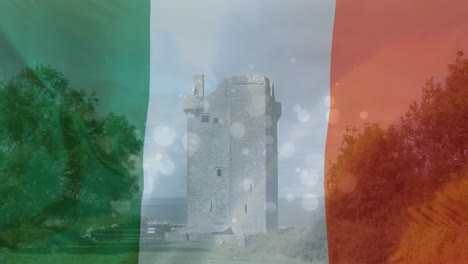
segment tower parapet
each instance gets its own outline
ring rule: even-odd
[[[203,97],[204,95],[204,75],[202,74],[198,74],[193,76],[193,95]]]

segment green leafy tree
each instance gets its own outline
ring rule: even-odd
[[[136,172],[135,158],[141,154],[142,141],[137,138],[134,128],[125,117],[112,114],[100,115],[97,109],[99,101],[94,94],[82,90],[72,89],[69,81],[59,72],[49,67],[41,66],[34,68],[27,68],[5,83],[0,84],[0,236],[12,246],[40,238],[28,237],[28,232],[23,226],[32,226],[36,229],[52,229],[54,233],[72,229],[90,218],[103,218],[117,216],[113,203],[131,199],[134,194],[138,192],[138,176]]]

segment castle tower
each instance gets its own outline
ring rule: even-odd
[[[277,122],[281,114],[281,103],[275,101],[273,86],[265,76],[239,77],[224,79],[213,93],[205,96],[203,75],[195,75],[194,80],[194,88],[192,94],[184,97],[184,111],[187,117],[187,231],[197,233],[219,233],[250,234],[261,233],[277,227],[278,182]]]

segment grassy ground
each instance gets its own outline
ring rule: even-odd
[[[139,230],[127,229],[116,233],[110,232],[92,233],[102,242],[86,245],[72,245],[52,246],[42,243],[15,251],[8,251],[0,249],[0,264],[107,264],[199,264],[306,264],[302,260],[289,258],[285,256],[304,256],[304,253],[310,253],[309,258],[325,260],[326,251],[318,247],[327,241],[317,232],[302,228],[292,228],[279,232],[272,232],[259,237],[257,241],[249,247],[230,245],[219,245],[203,242],[189,241],[171,242],[162,240],[162,235],[141,236],[141,245]],[[300,241],[307,241],[316,242],[305,247]],[[308,263],[319,264],[327,263],[326,261],[317,261]]]
[[[186,242],[163,242],[140,248],[140,264],[152,264],[156,263],[167,264],[177,263],[196,264],[261,264],[301,264],[305,262],[289,259],[274,252],[267,253],[253,252],[247,248],[230,245],[216,245],[200,242],[188,241]]]
[[[3,264],[82,264],[107,263],[112,264],[116,263],[123,264],[134,264],[138,259],[138,251],[134,249],[132,251],[132,246],[126,242],[123,244],[118,244],[118,242],[111,242],[113,243],[98,244],[90,246],[71,246],[60,248],[52,246],[48,248],[29,248],[13,251],[8,251],[0,252],[0,263]]]
[[[226,245],[214,245],[206,243],[189,241],[185,242],[174,242],[156,241],[146,244],[139,249],[139,253],[135,250],[131,250],[129,246],[124,244],[129,242],[118,241],[114,241],[109,243],[90,246],[79,246],[60,248],[37,249],[31,248],[18,251],[0,252],[0,263],[5,264],[90,264],[98,263],[121,264],[134,264],[139,259],[139,263],[144,264],[223,264],[261,264],[265,263],[278,264],[301,264],[305,262],[289,259],[274,252],[268,253],[251,252],[248,248],[238,246]]]

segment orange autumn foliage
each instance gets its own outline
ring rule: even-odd
[[[435,197],[432,201],[417,208],[410,207],[408,210],[410,221],[407,227],[403,228],[403,234],[397,251],[391,258],[391,263],[398,264],[428,264],[451,263],[468,263],[468,177],[468,170],[462,179],[458,181],[451,182],[435,193]]]
[[[371,263],[447,263],[455,264],[465,262],[462,243],[466,242],[461,236],[468,237],[466,231],[468,199],[464,196],[468,191],[466,184],[468,174],[464,173],[468,166],[468,59],[463,59],[463,52],[458,52],[455,62],[448,67],[449,73],[443,85],[430,78],[423,89],[421,99],[410,106],[409,110],[398,123],[391,125],[386,129],[377,124],[366,124],[363,129],[349,128],[345,132],[336,160],[329,164],[325,182],[327,225],[330,263],[336,264]],[[457,220],[458,225],[449,225],[442,228],[441,221],[447,224]],[[432,225],[422,224],[426,218]]]

